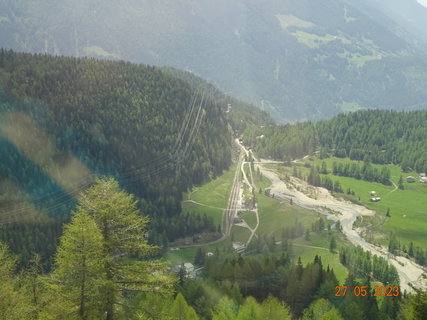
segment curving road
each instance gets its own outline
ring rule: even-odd
[[[413,287],[421,289],[427,289],[427,280],[423,276],[427,272],[425,268],[406,258],[390,254],[386,248],[376,246],[364,240],[353,228],[353,224],[359,216],[372,215],[376,213],[362,206],[346,201],[339,200],[335,198],[324,188],[313,188],[317,195],[316,199],[311,198],[302,192],[293,188],[289,188],[279,177],[277,173],[264,167],[263,163],[278,163],[273,161],[255,162],[262,174],[271,180],[272,184],[270,192],[280,199],[292,200],[294,204],[324,214],[331,220],[336,221],[340,221],[343,232],[353,245],[360,246],[365,250],[369,251],[373,254],[383,257],[396,267],[400,280],[400,284],[402,291],[413,292]],[[304,184],[306,182],[293,178],[293,181],[300,184]],[[339,212],[339,214],[333,214],[331,212]]]

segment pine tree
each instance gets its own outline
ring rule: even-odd
[[[200,248],[198,248],[196,252],[196,254],[194,260],[194,264],[200,266],[204,265],[205,255],[202,249]]]
[[[274,320],[291,320],[291,315],[289,309],[282,303],[276,298],[270,295],[266,300],[264,300],[261,306],[262,310],[261,311],[263,318],[263,319]]]
[[[337,246],[336,239],[334,236],[332,236],[330,241],[330,245],[329,246],[330,252],[334,253]]]
[[[222,298],[221,299],[215,307],[212,313],[212,320],[232,320],[236,319],[236,316],[237,306],[231,299],[226,296]]]
[[[237,316],[236,320],[264,320],[261,307],[256,301],[253,297],[248,297],[245,302],[240,308],[238,316]]]
[[[60,240],[55,259],[55,266],[47,286],[52,299],[48,306],[48,314],[58,316],[75,312],[77,319],[90,319],[96,317],[101,317],[103,313],[101,307],[102,295],[100,289],[105,279],[104,266],[107,257],[103,247],[103,241],[101,233],[94,221],[88,214],[83,211],[78,211],[66,227]]]
[[[309,307],[304,310],[301,320],[327,319],[334,320],[341,320],[343,319],[338,310],[327,300],[322,298],[315,301],[311,303]]]
[[[132,195],[128,194],[120,189],[118,182],[113,179],[99,179],[95,185],[82,194],[79,198],[79,204],[76,210],[93,218],[102,236],[102,249],[106,257],[102,263],[102,273],[104,277],[101,288],[103,299],[103,311],[106,315],[107,320],[115,319],[122,306],[122,298],[136,292],[169,292],[174,284],[174,279],[166,274],[167,263],[161,261],[145,258],[155,252],[155,247],[148,245],[145,236],[145,229],[148,221],[147,217],[141,216],[137,206],[137,202]]]
[[[402,190],[404,189],[403,181],[403,177],[400,175],[398,183],[398,188]]]
[[[309,241],[310,239],[310,233],[309,229],[306,229],[305,234],[305,240]]]
[[[171,319],[176,320],[197,320],[198,318],[197,314],[196,313],[192,307],[188,305],[185,299],[182,295],[181,293],[178,293],[171,307],[170,313],[171,315]]]
[[[33,310],[31,306],[31,302],[27,295],[25,295],[17,289],[17,288],[13,274],[16,264],[16,260],[10,256],[8,246],[0,241],[0,283],[1,287],[0,294],[0,319],[21,320],[32,319]]]

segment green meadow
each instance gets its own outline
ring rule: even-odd
[[[342,233],[336,230],[331,230],[331,232],[325,231],[321,233],[310,233],[310,241],[302,237],[293,241],[293,255],[295,259],[301,258],[303,264],[311,263],[315,254],[321,257],[323,266],[328,266],[333,269],[338,280],[342,285],[348,274],[347,268],[342,265],[339,260],[339,253],[340,247],[351,245]],[[337,244],[337,249],[332,253],[329,249],[330,240],[332,235],[336,238]]]
[[[354,191],[355,195],[353,196],[345,194],[334,194],[338,197],[342,197],[363,205],[377,212],[377,216],[370,218],[364,218],[365,225],[369,226],[371,230],[377,234],[375,240],[383,244],[387,244],[392,231],[402,243],[406,245],[413,241],[415,245],[425,247],[427,242],[427,185],[418,182],[418,174],[414,172],[403,172],[397,165],[386,165],[390,169],[391,175],[391,179],[397,186],[400,175],[404,178],[404,190],[397,189],[392,185],[385,185],[378,183],[365,181],[347,177],[335,176],[329,173],[330,178],[334,181],[338,180],[340,183],[344,192],[348,189]],[[322,160],[317,159],[306,161],[312,165],[320,165],[324,160],[330,173],[332,171],[333,162],[342,163],[352,162],[354,160],[338,158],[330,158]],[[380,202],[370,202],[370,191],[375,191],[378,197],[382,197]],[[310,169],[300,165],[298,168],[303,176],[307,175]],[[413,176],[417,178],[415,183],[411,183],[406,182],[406,176]],[[290,174],[293,169],[285,167],[279,167],[281,171]],[[385,216],[388,209],[390,209],[391,218]],[[384,165],[372,165],[380,170]],[[361,161],[354,161],[361,164]]]
[[[222,209],[227,207],[228,200],[234,177],[236,167],[234,164],[233,166],[215,179],[201,186],[195,187],[184,195],[184,200],[182,203],[182,213],[190,212],[193,213],[206,214],[213,219],[215,225],[219,225],[221,222],[223,211]],[[199,203],[199,204],[188,202],[188,199]]]
[[[251,211],[243,211],[239,213],[239,217],[245,220],[249,227],[253,228],[257,227],[256,226],[257,221],[255,212]]]
[[[256,197],[260,222],[256,233],[259,238],[265,235],[274,235],[277,240],[281,239],[282,230],[288,227],[293,227],[299,221],[302,225],[304,230],[311,229],[312,225],[321,215],[312,211],[291,204],[285,200],[281,200],[264,195],[264,190],[270,186],[270,181],[259,174],[254,170],[253,177],[256,188]],[[293,244],[292,255],[295,261],[301,256],[303,264],[311,263],[316,255],[321,256],[323,265],[332,267],[338,279],[342,284],[348,273],[347,269],[339,262],[338,248],[343,245],[350,245],[343,235],[335,230],[318,233],[311,233],[309,241],[302,237],[292,240]],[[182,205],[184,210],[193,212],[206,213],[214,218],[219,224],[222,214],[222,210],[209,207],[223,208],[227,205],[228,197],[234,176],[235,166],[216,179],[187,193]],[[201,247],[206,252],[215,252],[216,248],[220,251],[229,250],[233,241],[240,241],[246,243],[250,236],[250,231],[246,228],[233,225],[231,237],[215,245]],[[192,247],[174,251],[168,250],[166,256],[174,265],[193,261],[198,247]],[[256,224],[256,214],[250,211],[244,211],[239,214],[252,229]],[[335,253],[329,252],[329,242],[332,233],[336,236],[338,246]],[[211,207],[192,204],[184,201],[189,199]],[[333,223],[325,220],[326,224]],[[262,193],[258,193],[261,187]]]

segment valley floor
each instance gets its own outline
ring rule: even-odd
[[[309,186],[305,181],[292,177],[289,185],[282,181],[275,171],[263,167],[262,162],[256,165],[260,168],[262,173],[272,181],[271,192],[277,197],[283,199],[292,199],[293,203],[300,206],[326,215],[331,220],[336,221],[340,221],[343,232],[350,241],[355,245],[360,246],[365,250],[369,251],[373,254],[386,258],[390,263],[394,265],[398,271],[402,290],[413,291],[412,287],[423,289],[427,289],[427,281],[424,275],[426,271],[423,267],[406,258],[398,256],[391,255],[385,247],[376,246],[364,240],[352,227],[358,216],[369,216],[374,215],[373,211],[349,201],[345,201],[335,198],[324,188]],[[313,197],[309,197],[305,192],[309,193]]]

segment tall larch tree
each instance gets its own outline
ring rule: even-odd
[[[106,258],[103,263],[103,271],[106,275],[102,290],[103,294],[104,311],[106,315],[106,320],[116,319],[126,308],[124,297],[139,292],[170,292],[175,282],[174,278],[167,274],[167,262],[153,259],[156,248],[147,243],[145,231],[148,221],[147,216],[142,216],[138,208],[138,203],[134,196],[123,191],[116,180],[109,178],[97,180],[96,184],[90,188],[79,197],[78,210],[87,214],[93,218],[101,233],[103,250],[106,254]]]
[[[107,257],[103,247],[103,240],[102,235],[94,220],[85,212],[80,209],[74,215],[70,223],[66,226],[56,253],[54,270],[47,282],[47,292],[51,297],[52,301],[49,302],[44,314],[42,311],[42,317],[47,319],[51,318],[56,319],[62,318],[67,319],[88,319],[101,318],[103,313],[102,306],[102,300],[103,300],[101,288],[105,285],[105,272],[104,267]]]

